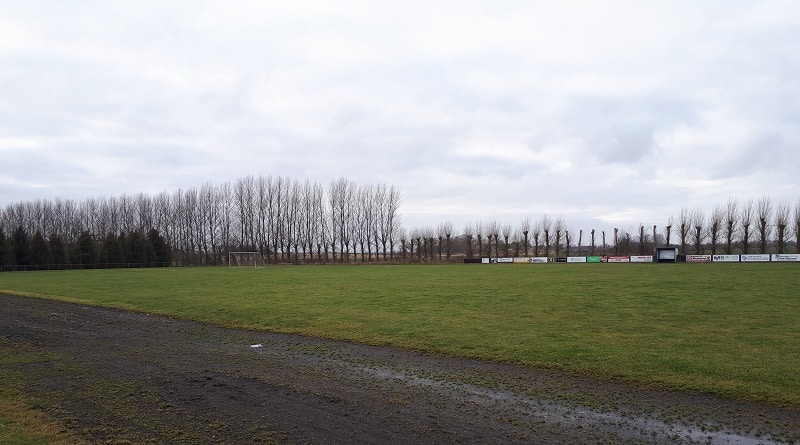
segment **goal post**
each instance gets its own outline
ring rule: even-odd
[[[228,264],[230,268],[257,268],[263,262],[259,252],[229,252],[229,259]]]

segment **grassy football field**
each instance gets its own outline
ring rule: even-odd
[[[0,293],[35,296],[156,313],[236,327],[296,333],[552,368],[606,378],[615,378],[664,387],[716,393],[733,398],[761,401],[800,407],[800,264],[599,264],[359,266],[280,266],[255,269],[185,268],[0,273]]]

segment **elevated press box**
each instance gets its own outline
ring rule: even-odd
[[[678,248],[670,247],[661,247],[656,249],[655,261],[660,263],[665,262],[676,262],[678,258]]]

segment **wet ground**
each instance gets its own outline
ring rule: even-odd
[[[281,334],[220,328],[205,324],[131,312],[36,299],[0,295],[0,352],[28,358],[5,366],[4,374],[13,376],[11,384],[23,389],[40,409],[92,443],[418,443],[422,444],[517,443],[570,444],[588,443],[719,444],[800,443],[800,410],[724,399],[715,396],[661,390],[526,367],[426,354],[405,350]]]

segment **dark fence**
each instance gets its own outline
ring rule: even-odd
[[[71,270],[94,269],[114,269],[137,268],[170,267],[173,263],[146,262],[148,263],[103,263],[81,264],[56,264],[34,265],[0,265],[0,272],[38,271],[51,270]]]

